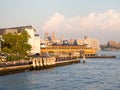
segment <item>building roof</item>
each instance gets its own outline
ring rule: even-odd
[[[6,32],[5,31],[4,29],[0,29],[0,35],[2,35]]]
[[[6,30],[17,29],[18,33],[22,31],[22,30],[27,28],[30,29],[34,29],[35,32],[37,30],[31,26],[33,25],[29,25],[27,26],[23,26],[17,27],[5,28],[1,28],[0,31],[0,35],[1,35],[5,34]]]

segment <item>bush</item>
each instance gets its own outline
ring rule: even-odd
[[[24,59],[26,60],[30,60],[30,57],[25,57]]]
[[[15,56],[8,56],[7,59],[9,61],[19,60],[19,58]]]

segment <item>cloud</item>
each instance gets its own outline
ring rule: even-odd
[[[50,32],[52,31],[62,33],[66,33],[71,32],[76,33],[74,32],[79,33],[87,34],[92,33],[96,34],[95,33],[99,34],[100,31],[105,32],[103,31],[114,32],[120,31],[120,13],[119,11],[115,11],[112,9],[111,9],[107,11],[102,13],[98,13],[92,12],[88,14],[89,15],[83,17],[79,16],[72,17],[70,18],[66,18],[62,15],[58,13],[56,13],[52,16],[49,19],[49,20],[44,23],[43,27],[43,31],[46,32],[46,31]]]
[[[49,31],[54,30],[54,31],[58,29],[59,27],[60,29],[60,27],[63,23],[65,19],[64,16],[59,14],[60,13],[56,13],[52,16],[51,16],[49,20],[44,24],[43,29],[45,31]]]

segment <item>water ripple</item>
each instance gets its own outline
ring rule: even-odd
[[[87,63],[81,63],[65,66],[57,67],[49,69],[43,70],[32,71],[20,73],[18,73],[10,75],[0,76],[0,90],[120,90],[120,59],[119,52],[115,55],[118,55],[116,59],[117,60],[109,59],[87,59]],[[111,53],[114,54],[116,53]]]

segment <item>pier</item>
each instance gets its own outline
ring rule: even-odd
[[[46,58],[40,57],[42,58],[34,58],[32,61],[32,65],[33,69],[40,69],[47,66],[54,66],[56,63],[56,58],[54,57],[44,57]]]
[[[69,57],[61,57],[57,58],[53,57],[35,57],[31,59],[33,60],[26,60],[18,61],[2,62],[0,64],[0,75],[2,75],[14,73],[29,70],[27,71],[32,70],[40,70],[49,68],[54,67],[67,65],[72,64],[83,62],[84,63],[86,62],[86,58],[116,58],[116,56],[91,56],[89,57],[84,55],[81,57],[76,56],[78,57],[71,57],[73,58]]]
[[[55,57],[43,57],[45,58],[41,57],[40,58],[38,57],[36,58],[31,59],[33,60],[27,61],[28,60],[24,61],[25,64],[22,63],[21,65],[20,61],[16,61],[18,62],[16,63],[13,62],[8,64],[9,63],[4,63],[4,65],[2,66],[3,63],[1,64],[2,68],[1,66],[0,69],[0,75],[10,74],[13,73],[25,71],[28,70],[26,71],[33,70],[40,70],[49,68],[54,67],[67,65],[76,63],[80,63],[80,60],[76,59],[78,58],[74,59],[67,59],[63,60],[63,59],[58,61],[57,62]]]

